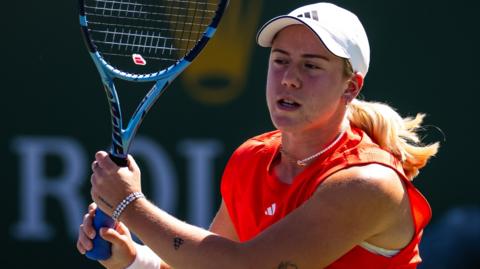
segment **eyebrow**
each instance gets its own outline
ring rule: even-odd
[[[322,55],[316,54],[302,54],[301,56],[305,58],[317,58],[322,59],[326,61],[330,61],[330,59]],[[287,51],[277,48],[273,49],[272,48],[272,53],[275,52],[281,53],[284,54],[289,55],[289,53]]]

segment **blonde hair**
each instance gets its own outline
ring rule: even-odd
[[[427,145],[423,145],[417,132],[421,127],[425,114],[419,113],[414,117],[410,117],[402,118],[393,108],[388,105],[383,103],[363,101],[355,98],[350,102],[347,117],[353,125],[365,131],[372,139],[376,143],[383,149],[387,150],[395,156],[401,161],[405,175],[411,180],[418,175],[420,169],[426,165],[429,159],[437,153],[439,146],[438,142]],[[352,67],[346,66],[344,74],[348,74],[347,69]]]

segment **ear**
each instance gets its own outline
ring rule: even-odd
[[[361,73],[357,72],[351,77],[352,78],[348,81],[348,85],[343,95],[347,102],[349,102],[356,98],[360,92],[363,86],[364,78],[364,77]]]

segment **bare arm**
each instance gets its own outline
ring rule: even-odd
[[[323,183],[312,198],[286,217],[250,241],[239,244],[231,234],[232,226],[224,228],[220,224],[225,219],[226,209],[222,206],[216,218],[219,224],[212,223],[212,231],[207,231],[183,222],[169,215],[144,199],[137,200],[129,206],[121,216],[121,220],[169,264],[177,269],[190,268],[285,268],[286,263],[299,268],[321,268],[330,264],[359,243],[369,238],[388,238],[383,234],[391,232],[405,210],[405,193],[397,175],[385,167],[373,167],[339,173]],[[99,200],[94,195],[101,195],[115,201],[115,194],[133,191],[118,189],[118,180],[129,181],[122,175],[114,175],[113,177],[107,176],[93,181],[92,198]],[[402,240],[385,243],[402,245],[405,237],[398,236]],[[222,228],[230,235],[220,236]],[[368,173],[359,173],[365,169]],[[110,211],[103,205],[102,209]]]
[[[210,232],[217,234],[234,241],[238,241],[238,237],[235,230],[234,226],[229,216],[228,211],[226,207],[224,202],[222,201],[221,205],[214,219],[213,220],[209,229]],[[161,269],[170,269],[170,266],[164,262],[161,263]]]

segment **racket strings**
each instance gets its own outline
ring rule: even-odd
[[[132,54],[141,54],[144,58],[171,62],[162,64],[168,66],[188,53],[201,37],[215,14],[217,7],[217,2],[212,0],[201,1],[197,0],[190,1],[186,0],[168,0],[164,1],[152,0],[86,0],[85,9],[90,32],[93,40],[101,54],[116,57],[132,57]]]

